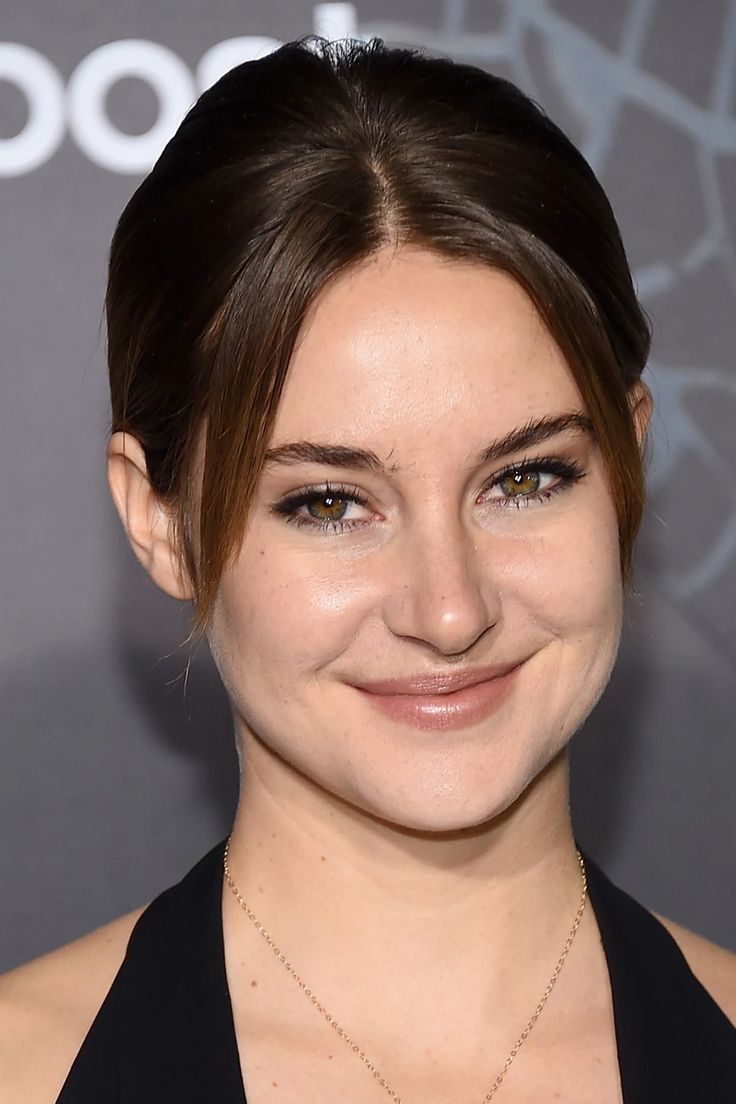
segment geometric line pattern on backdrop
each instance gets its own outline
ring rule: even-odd
[[[656,15],[666,0],[633,0],[624,7],[618,46],[613,50],[545,0],[498,0],[496,26],[492,33],[465,29],[469,7],[465,0],[443,0],[439,28],[386,20],[359,24],[360,38],[379,36],[390,42],[417,46],[491,69],[498,66],[539,102],[545,102],[529,58],[530,35],[534,37],[548,74],[565,104],[562,117],[557,110],[553,116],[565,126],[565,111],[579,133],[577,144],[604,184],[623,109],[632,105],[660,123],[677,130],[690,144],[705,217],[703,226],[693,225],[693,238],[675,254],[651,257],[634,268],[639,297],[652,310],[685,279],[692,284],[709,265],[715,264],[736,317],[736,259],[733,218],[730,225],[716,168],[717,158],[736,157],[736,120],[733,109],[736,74],[736,0],[725,0],[717,53],[713,60],[709,101],[704,107],[642,65],[641,57]],[[657,500],[673,478],[683,455],[703,467],[702,485],[713,487],[710,511],[724,518],[716,536],[705,539],[687,564],[662,564],[657,581],[679,606],[720,582],[736,563],[736,450],[736,376],[733,366],[720,362],[677,366],[657,357],[655,328],[655,348],[648,370],[660,415],[652,427],[653,456],[649,476],[653,518],[669,530],[672,519],[658,517]],[[719,419],[731,418],[731,454],[724,457],[724,442],[714,443],[706,425],[692,413],[694,396]],[[664,182],[664,187],[678,187],[677,180]],[[645,550],[650,534],[643,536]]]

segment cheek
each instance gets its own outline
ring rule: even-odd
[[[603,493],[590,496],[589,509],[572,512],[557,525],[548,527],[543,539],[529,549],[524,564],[524,579],[515,579],[510,601],[533,626],[531,634],[550,643],[540,654],[540,662],[535,669],[539,680],[538,697],[545,699],[558,720],[559,731],[566,737],[576,730],[596,703],[610,677],[618,649],[622,625],[623,597],[620,569],[617,519],[608,495]]]
[[[540,529],[537,535],[528,534],[520,539],[516,553],[512,549],[506,560],[507,589],[510,596],[524,606],[536,620],[546,623],[552,631],[567,635],[599,628],[604,632],[611,623],[615,624],[622,597],[617,518],[611,498],[599,479],[595,479],[577,499],[570,499],[569,508],[560,511],[553,521],[540,513]]]
[[[279,681],[281,692],[291,697],[296,688],[294,676],[314,674],[346,649],[361,625],[373,596],[364,579],[364,565],[349,565],[327,556],[317,547],[312,550],[284,550],[266,546],[249,551],[247,543],[238,561],[223,577],[215,606],[210,634],[210,647],[227,687],[236,681],[240,690],[250,674],[272,685]]]

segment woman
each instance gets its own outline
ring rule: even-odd
[[[736,1079],[736,958],[636,904],[577,850],[568,808],[567,743],[597,702],[614,665],[643,494],[642,451],[652,400],[641,379],[650,341],[609,204],[587,164],[560,131],[516,87],[471,67],[384,46],[307,41],[234,69],[200,99],[127,207],[112,242],[107,308],[113,423],[108,452],[109,487],[133,549],[156,583],[175,598],[190,600],[230,697],[242,766],[241,798],[230,838],[151,905],[5,977],[3,992],[3,1100],[28,1102],[297,1101],[547,1102],[732,1101]]]

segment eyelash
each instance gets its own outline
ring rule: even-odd
[[[337,534],[363,527],[368,522],[337,519],[312,520],[296,513],[299,508],[319,502],[329,496],[364,507],[368,506],[368,500],[356,486],[340,482],[335,484],[326,482],[324,487],[306,487],[294,492],[270,507],[271,511],[287,523],[321,532],[329,530]],[[557,457],[540,457],[526,459],[506,467],[492,476],[481,493],[488,491],[505,478],[512,475],[524,475],[530,472],[557,475],[560,479],[554,486],[526,495],[509,496],[495,501],[495,507],[521,509],[534,503],[542,504],[582,479],[587,473],[580,464]]]

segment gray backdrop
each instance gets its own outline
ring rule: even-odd
[[[1,324],[0,485],[2,639],[0,643],[0,799],[2,812],[0,968],[33,956],[142,903],[188,869],[228,828],[236,797],[236,764],[227,705],[206,656],[197,656],[185,697],[182,684],[186,611],[159,594],[133,561],[108,501],[103,470],[107,407],[101,316],[106,251],[116,216],[200,87],[265,43],[255,36],[286,40],[319,28],[426,46],[509,75],[537,98],[580,145],[609,190],[657,339],[648,377],[656,398],[648,516],[637,556],[637,598],[630,604],[621,656],[611,685],[585,730],[573,742],[573,804],[578,838],[618,882],[650,906],[736,949],[734,700],[736,580],[736,267],[734,253],[736,218],[736,4],[729,0],[359,0],[357,5],[313,5],[301,0],[109,0],[1,0],[0,29]]]

